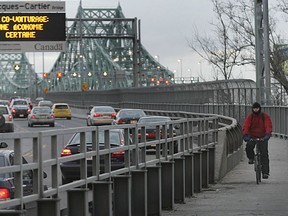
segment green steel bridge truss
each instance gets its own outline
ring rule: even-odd
[[[24,53],[18,53],[0,54],[0,64],[2,77],[1,82],[1,95],[17,94],[25,96],[36,97],[44,92],[73,91],[83,91],[146,86],[161,85],[165,85],[174,83],[174,74],[169,70],[158,62],[144,47],[141,43],[139,35],[140,33],[139,29],[140,23],[136,18],[130,19],[126,19],[119,4],[117,8],[95,9],[83,9],[80,4],[75,19],[66,19],[66,51],[60,53],[50,72],[45,73],[45,76],[38,77],[28,59]]]

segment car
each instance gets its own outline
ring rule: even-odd
[[[9,101],[11,104],[12,100],[16,99],[20,99],[22,97],[18,96],[14,96],[10,97]]]
[[[0,105],[0,132],[14,132],[14,124],[13,117],[9,108],[7,105]]]
[[[37,106],[38,107],[34,107],[31,112],[28,116],[27,118],[28,122],[28,127],[32,127],[35,125],[49,125],[50,127],[54,127],[55,125],[55,118],[50,107],[44,106],[41,107]]]
[[[138,124],[142,125],[144,124],[145,125],[146,133],[146,141],[151,141],[156,139],[156,124],[163,125],[172,121],[170,117],[166,116],[144,116],[146,117],[142,117],[138,120]],[[177,134],[177,129],[179,129],[178,125],[173,126],[172,128],[173,132],[173,136],[174,138]],[[174,143],[174,153],[177,153],[178,151],[178,143],[176,140]],[[156,145],[151,145],[146,147],[148,151],[150,149],[154,150],[156,149]],[[164,137],[163,136],[163,131],[162,126],[160,126],[160,138]],[[166,133],[167,131],[167,137],[170,137],[169,133],[170,127],[169,129],[169,125],[167,125]],[[141,139],[141,129],[139,129],[138,134],[138,138],[140,142]]]
[[[18,117],[27,118],[28,115],[31,111],[28,101],[25,99],[14,99],[11,101],[10,108],[10,109],[14,119],[15,118]]]
[[[87,126],[92,126],[103,125],[112,124],[112,123],[116,116],[116,112],[113,107],[109,106],[93,106],[95,107],[91,108],[89,113],[86,114],[88,114],[87,119]]]
[[[7,173],[4,173],[0,174],[0,202],[3,201],[14,198],[15,189],[14,182],[14,174],[11,172]],[[2,167],[6,167],[13,166],[14,164],[14,150],[5,149],[8,147],[8,143],[2,142],[0,144],[0,168]],[[25,196],[33,194],[33,170],[26,170],[22,172],[23,178],[22,186],[23,184],[23,195]],[[22,162],[23,164],[27,164],[27,160],[23,157],[22,158]],[[43,177],[47,179],[47,173],[46,175],[45,171]],[[47,189],[47,185],[44,185],[44,188]]]
[[[142,117],[146,116],[145,112],[141,109],[121,109],[117,114],[115,120],[114,119],[113,124],[118,124],[116,125],[125,124],[137,124],[138,120]]]
[[[23,98],[26,99],[28,103],[31,110],[32,110],[33,106],[33,104],[31,100],[31,98],[27,97]]]
[[[74,160],[76,161],[72,161],[60,163],[60,167],[62,174],[62,183],[64,184],[80,178],[80,164],[79,160]],[[61,153],[61,157],[66,157],[71,155],[78,154],[80,150],[80,133],[74,133],[71,138],[63,149]],[[124,137],[124,129],[109,129],[110,145],[111,148],[118,147],[126,145]],[[115,170],[124,167],[125,163],[124,162],[124,156],[125,152],[124,151],[118,151],[111,154],[111,170]],[[85,136],[87,151],[92,151],[92,132],[86,132]],[[99,148],[104,150],[104,131],[100,129],[99,132]],[[90,176],[92,175],[92,158],[88,158],[87,161],[88,170],[87,171],[87,175]],[[104,156],[100,156],[100,172],[103,173],[104,171]],[[131,140],[128,141],[131,142]]]
[[[44,100],[44,98],[42,97],[38,97],[34,100],[37,102]]]
[[[41,100],[43,101],[39,101],[38,106],[47,106],[51,108],[52,108],[53,104],[53,102],[48,100]]]
[[[72,114],[70,106],[66,103],[54,103],[52,107],[52,111],[56,119],[57,118],[65,118],[71,120],[72,116]]]
[[[7,105],[9,108],[10,105],[10,101],[8,100],[0,100],[0,104],[3,105]]]

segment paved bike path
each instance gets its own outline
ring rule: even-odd
[[[245,154],[243,160],[218,183],[209,187],[209,188],[202,192],[194,195],[194,197],[185,199],[185,204],[175,204],[173,211],[162,211],[162,216],[251,216],[288,216],[288,141],[286,140],[272,137],[269,142],[270,168],[270,178],[264,180],[258,185],[256,184],[254,168],[253,165],[249,165]]]

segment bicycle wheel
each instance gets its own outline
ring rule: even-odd
[[[260,181],[261,183],[261,164],[259,163],[259,159],[257,155],[255,157],[254,166],[256,177],[256,182],[258,185]]]

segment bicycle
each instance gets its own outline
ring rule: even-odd
[[[256,182],[258,185],[260,181],[261,183],[262,174],[261,176],[262,171],[261,156],[260,150],[258,145],[263,141],[265,141],[261,138],[257,138],[252,140],[256,142],[255,146],[256,148],[254,158],[254,168],[256,175]]]

